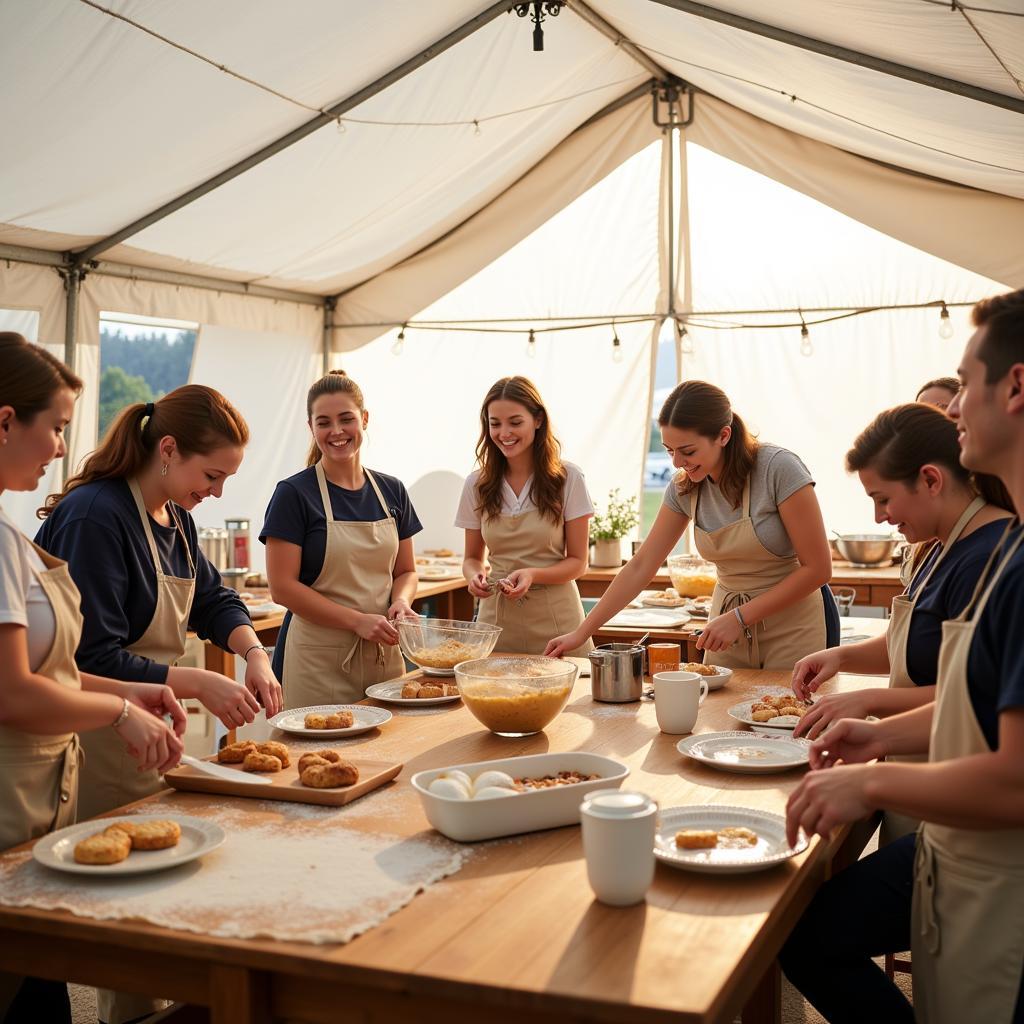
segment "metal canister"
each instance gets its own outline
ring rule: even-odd
[[[643,686],[644,650],[643,646],[624,643],[609,643],[597,647],[587,655],[591,663],[591,685],[593,698],[599,701],[621,703],[641,700]]]
[[[218,571],[228,568],[228,530],[221,528],[202,528],[198,534],[200,548]]]
[[[228,538],[228,568],[241,569],[247,569],[251,566],[250,557],[250,520],[246,518],[234,518],[224,520]]]

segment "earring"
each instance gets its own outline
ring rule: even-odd
[[[161,469],[161,476],[166,476],[168,472],[168,466],[165,462]]]

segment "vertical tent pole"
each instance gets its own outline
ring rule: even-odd
[[[79,266],[73,266],[59,271],[62,278],[66,295],[65,310],[64,362],[72,372],[76,372],[77,360],[77,324],[80,289],[86,272]],[[66,451],[62,464],[62,484],[69,474],[74,425],[72,420],[67,426],[64,432]]]
[[[327,296],[324,300],[323,338],[322,343],[322,374],[326,375],[330,369],[331,356],[333,352],[333,319],[338,299],[334,296]]]

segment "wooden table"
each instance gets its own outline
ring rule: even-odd
[[[833,575],[829,585],[836,587],[851,587],[856,591],[854,605],[889,607],[893,597],[903,592],[903,587],[900,581],[900,566],[854,568],[848,563],[838,562],[833,565]],[[622,569],[616,568],[592,568],[579,579],[578,584],[582,597],[601,597],[610,583]],[[667,569],[663,567],[644,589],[663,589],[672,584]]]
[[[214,1024],[262,1024],[276,1018],[329,1023],[342,1018],[382,1024],[412,1021],[451,1024],[502,1024],[584,1022],[651,1024],[729,1022],[742,1010],[746,1022],[777,1020],[779,978],[773,960],[797,918],[826,876],[844,833],[813,843],[805,853],[770,872],[712,877],[659,866],[646,903],[619,910],[592,900],[577,828],[570,827],[480,845],[465,868],[423,893],[381,925],[345,945],[317,946],[269,940],[229,940],[171,930],[138,922],[76,918],[72,913],[0,906],[0,942],[7,970],[143,993],[158,993],[208,1007]],[[781,811],[801,772],[756,776],[731,775],[683,760],[675,749],[676,738],[658,732],[653,704],[595,705],[583,680],[563,713],[541,735],[509,741],[485,732],[461,704],[442,714],[397,714],[381,732],[348,740],[348,750],[361,755],[405,760],[406,766],[391,792],[406,808],[395,827],[408,836],[429,828],[408,779],[417,770],[490,758],[549,751],[585,749],[620,759],[632,769],[626,787],[650,793],[663,807],[723,802]],[[710,695],[701,710],[697,732],[732,727],[725,710],[760,684],[784,682],[784,673],[737,672],[729,687]],[[143,803],[187,813],[193,801],[224,800],[198,794],[164,793]],[[825,690],[862,688],[868,681],[850,676],[826,685]],[[336,882],[344,885],[344,864],[336,864]],[[273,865],[267,865],[267,886],[273,886]]]

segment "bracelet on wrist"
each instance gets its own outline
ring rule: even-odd
[[[264,653],[268,653],[267,648],[260,644],[255,644],[246,649],[246,651],[241,655],[244,661],[247,661],[248,655],[255,650],[263,651]]]
[[[116,730],[125,722],[129,714],[130,704],[127,698],[122,698],[123,704],[120,712],[116,720],[112,723],[112,727]]]
[[[747,629],[747,624],[744,619],[739,606],[735,606],[733,610],[735,616],[743,629]]]

